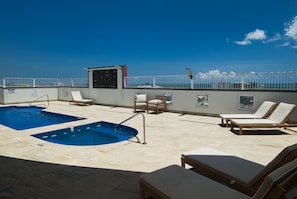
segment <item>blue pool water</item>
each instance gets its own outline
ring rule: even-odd
[[[7,126],[16,130],[23,130],[32,128],[39,127],[56,124],[68,122],[84,119],[85,118],[79,118],[72,116],[53,113],[43,111],[44,108],[32,106],[9,106],[5,107],[0,107],[0,124]]]
[[[84,125],[57,130],[38,134],[32,135],[37,138],[50,142],[67,145],[77,145],[81,146],[90,145],[96,145],[107,144],[124,141],[136,136],[139,132],[135,129],[127,126],[101,121],[102,122],[98,122]],[[116,131],[115,129],[116,126]]]

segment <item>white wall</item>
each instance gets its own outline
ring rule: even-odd
[[[124,99],[123,84],[123,68],[119,66],[111,66],[109,67],[102,67],[89,69],[89,98],[93,99],[95,103],[101,104],[112,105],[123,106]],[[117,89],[99,88],[93,88],[93,76],[92,74],[94,70],[100,70],[100,69],[104,70],[113,69],[117,69]]]
[[[71,91],[76,90],[80,90],[83,97],[86,98],[93,99],[95,104],[129,107],[133,108],[133,99],[135,94],[140,93],[147,93],[150,99],[152,99],[157,95],[163,95],[166,93],[172,93],[172,103],[168,105],[168,111],[186,113],[190,113],[210,115],[217,115],[221,113],[252,113],[261,105],[264,100],[270,100],[278,103],[283,102],[297,104],[297,91],[253,91],[239,90],[235,91],[229,90],[183,90],[161,89],[146,88],[132,89],[123,89],[122,68],[116,66],[114,67],[106,67],[102,69],[116,68],[118,73],[117,80],[117,89],[99,88],[93,88],[92,71],[100,69],[100,68],[89,69],[89,88],[62,87],[52,88],[16,88],[10,89],[6,88],[1,90],[0,98],[0,102],[4,104],[26,102],[30,102],[48,93],[50,100],[59,100],[68,101],[72,100],[71,95]],[[239,96],[254,96],[254,102],[255,106],[253,110],[243,110],[238,108],[239,102]],[[208,107],[204,107],[198,106],[197,99],[198,95],[208,95]],[[291,116],[290,120],[297,122],[297,108]]]
[[[255,111],[253,110],[246,110],[238,109],[239,96],[243,95],[254,96],[255,100],[255,109],[257,109],[264,100],[269,100],[277,102],[284,102],[297,104],[297,92],[261,91],[232,91],[210,90],[177,90],[155,89],[124,89],[120,88],[116,89],[99,89],[85,88],[63,87],[57,88],[27,88],[1,89],[0,97],[0,101],[2,104],[6,104],[30,102],[42,96],[47,94],[51,100],[71,101],[71,91],[76,90],[80,90],[83,97],[93,99],[96,104],[129,107],[133,108],[133,99],[135,94],[140,93],[144,93],[148,94],[149,98],[152,99],[157,95],[162,95],[166,93],[172,93],[172,103],[168,105],[168,111],[186,113],[190,113],[212,115],[217,115],[221,113],[250,113]],[[196,101],[198,95],[208,95],[208,107],[199,107]],[[297,121],[297,108],[289,119],[293,121]],[[46,96],[39,99],[42,101],[46,100]]]
[[[292,103],[297,104],[297,92],[288,92],[266,91],[231,91],[209,90],[177,90],[155,89],[91,89],[89,94],[86,93],[86,88],[83,89],[79,88],[76,90],[81,90],[83,97],[93,99],[96,104],[119,106],[128,107],[133,107],[133,99],[135,94],[140,93],[144,93],[148,94],[149,98],[152,99],[157,95],[162,95],[166,93],[172,93],[172,103],[168,105],[168,111],[186,113],[190,113],[212,115],[217,115],[221,113],[252,113],[266,100],[274,101],[278,103],[281,102]],[[239,109],[239,96],[254,96],[255,102],[254,100],[255,106],[254,110],[247,110]],[[198,106],[196,101],[198,95],[208,95],[208,107],[202,107]],[[297,121],[297,108],[291,116],[289,120]],[[60,93],[70,92],[74,88],[60,88]],[[60,100],[68,100],[70,99],[59,95]]]
[[[46,95],[49,96],[49,100],[58,100],[58,90],[55,86],[54,88],[8,88],[2,89],[3,99],[1,100],[3,104],[18,103],[31,102],[37,99],[39,100],[37,101],[46,101],[47,99]]]
[[[136,89],[123,89],[123,68],[114,66],[116,67],[102,67],[89,69],[89,89],[87,94],[85,89],[81,90],[84,97],[93,99],[95,103],[99,104],[108,105],[129,107],[133,108],[133,99],[135,94],[140,93],[147,93],[150,99],[154,99],[156,95],[163,95],[166,93],[172,94],[172,103],[168,105],[168,110],[174,112],[191,113],[211,115],[218,115],[221,113],[252,113],[261,105],[263,101],[268,100],[274,101],[278,103],[280,102],[284,102],[297,104],[297,92],[295,91],[290,92],[276,91],[248,91],[242,90],[238,91],[222,90],[182,90],[142,88]],[[92,74],[93,70],[108,69],[116,69],[118,74],[117,79],[118,84],[116,89],[93,88],[93,80]],[[254,96],[254,109],[248,110],[239,109],[239,96]],[[197,104],[197,95],[208,95],[208,107],[202,107]],[[297,108],[289,119],[297,122]],[[64,100],[63,96],[59,96],[59,98]],[[65,88],[61,88],[65,93]]]

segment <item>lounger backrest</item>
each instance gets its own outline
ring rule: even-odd
[[[269,117],[269,119],[279,124],[283,124],[287,119],[290,114],[295,109],[296,105],[294,104],[280,103],[272,113]]]
[[[296,186],[297,176],[297,159],[294,160],[284,165],[268,175],[252,198],[255,199],[266,199],[285,198],[284,195]]]
[[[74,101],[78,101],[83,99],[82,98],[80,91],[72,91],[71,94]]]
[[[263,118],[267,117],[269,113],[273,110],[276,104],[275,102],[269,101],[264,101],[262,104],[254,114],[255,114],[256,118]]]
[[[256,175],[250,182],[250,186],[254,188],[256,190],[260,185],[263,181],[265,177],[283,165],[286,164],[291,161],[297,159],[297,144],[295,144],[290,146],[289,146],[284,149],[269,163],[265,166],[263,170]]]

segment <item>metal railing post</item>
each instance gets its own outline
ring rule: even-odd
[[[242,72],[241,77],[241,90],[245,90],[244,81],[244,74]]]
[[[157,86],[156,85],[156,79],[154,75],[153,77],[153,87]]]
[[[192,77],[191,82],[191,89],[194,89],[194,81]]]
[[[116,132],[117,125],[118,126],[133,118],[138,115],[141,114],[143,118],[143,143],[141,144],[147,144],[146,141],[145,125],[145,117],[143,113],[137,113],[133,115],[127,119],[121,122],[116,125],[115,124],[114,130]],[[135,137],[139,140],[137,137],[137,136]]]

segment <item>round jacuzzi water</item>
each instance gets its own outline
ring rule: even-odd
[[[76,145],[80,146],[91,145],[97,145],[114,143],[124,141],[136,136],[139,132],[135,129],[127,126],[101,121],[102,122],[98,122],[79,126],[62,129],[43,133],[32,135],[37,138],[50,142],[67,145]]]

